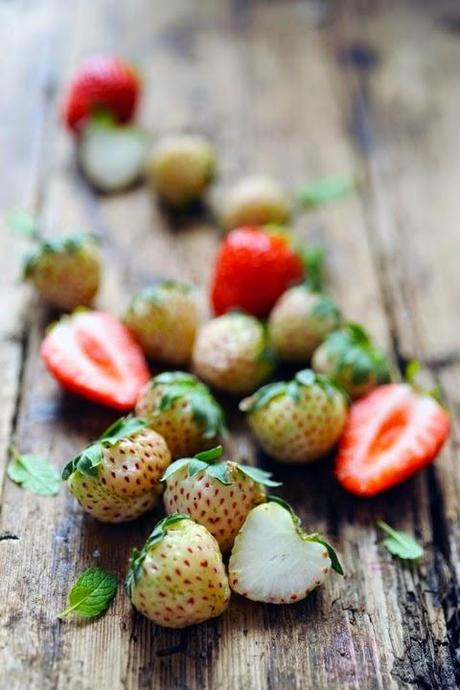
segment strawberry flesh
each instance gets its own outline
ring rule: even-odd
[[[133,407],[141,389],[150,376],[146,361],[141,349],[124,326],[113,316],[107,313],[98,311],[82,311],[63,318],[48,334],[43,341],[41,348],[41,356],[47,368],[63,387],[90,400],[121,410],[127,410]]]
[[[349,491],[360,496],[373,496],[403,481],[432,461],[437,456],[449,433],[449,415],[432,397],[418,393],[407,384],[388,384],[380,387],[352,405],[339,447],[335,470],[337,479]]]

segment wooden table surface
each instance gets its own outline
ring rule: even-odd
[[[114,415],[61,392],[39,361],[38,346],[52,315],[17,281],[24,242],[9,235],[2,217],[0,340],[0,437],[2,501],[0,532],[0,687],[4,689],[129,690],[281,690],[455,688],[459,669],[460,471],[457,457],[460,410],[460,355],[458,317],[460,306],[460,8],[456,2],[352,0],[341,2],[218,0],[72,0],[5,0],[0,3],[1,64],[0,201],[2,211],[19,207],[38,214],[51,233],[83,226],[103,236],[107,268],[99,305],[118,313],[134,290],[162,274],[206,283],[220,235],[206,215],[171,220],[161,213],[144,186],[120,196],[97,197],[77,174],[71,141],[56,118],[61,92],[77,62],[94,51],[113,51],[137,59],[146,79],[140,119],[154,137],[174,130],[202,130],[217,143],[220,160],[220,187],[249,171],[272,173],[290,186],[331,174],[358,171],[368,180],[357,194],[294,222],[301,237],[322,242],[327,248],[331,290],[349,317],[365,323],[400,368],[412,356],[422,360],[426,381],[439,385],[453,415],[453,436],[435,465],[378,499],[361,501],[344,494],[332,479],[329,462],[302,469],[276,468],[255,452],[241,419],[233,414],[231,452],[265,464],[285,481],[281,494],[293,503],[309,529],[326,533],[341,553],[347,577],[332,576],[323,588],[299,604],[283,607],[257,605],[236,596],[222,618],[182,631],[162,630],[133,612],[122,589],[106,615],[95,622],[57,621],[72,582],[83,569],[98,563],[123,577],[131,548],[142,543],[160,512],[127,526],[103,526],[84,516],[64,487],[57,498],[41,498],[24,491],[5,478],[4,468],[11,439],[22,449],[46,456],[58,467],[113,420]],[[404,565],[387,554],[374,524],[379,517],[415,535],[427,548],[421,566]]]

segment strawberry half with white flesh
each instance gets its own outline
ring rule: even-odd
[[[98,403],[122,410],[128,410],[133,407],[142,388],[151,376],[143,353],[140,347],[120,321],[109,313],[98,311],[77,310],[70,315],[62,317],[51,329],[43,340],[40,351],[42,359],[50,372],[64,388]]]
[[[172,628],[181,628],[204,621],[219,615],[227,608],[230,597],[228,581],[218,544],[205,527],[197,524],[184,515],[177,514],[166,517],[159,522],[141,550],[134,549],[130,563],[130,568],[126,582],[126,588],[133,605],[144,615],[159,625]]]
[[[277,604],[295,603],[303,599],[317,587],[322,584],[332,569],[343,575],[343,570],[334,549],[317,534],[307,534],[301,528],[300,520],[293,512],[289,505],[280,499],[271,497],[270,501],[252,509],[235,540],[229,563],[229,579],[231,588],[237,593],[254,601]]]
[[[171,457],[165,441],[158,433],[146,427],[146,421],[133,417],[120,419],[107,429],[102,436],[69,462],[64,469],[62,476],[67,482],[69,490],[77,499],[83,509],[95,518],[104,522],[118,523],[135,519],[153,507],[162,491],[160,479],[164,471],[171,461]]]
[[[353,404],[340,442],[335,468],[336,477],[345,489],[360,496],[374,496],[403,481],[434,460],[448,436],[450,424],[448,413],[434,398],[415,389],[406,382],[381,386]]]
[[[178,460],[168,467],[163,477],[166,487],[164,495],[166,513],[180,512],[188,515],[197,522],[205,526],[218,542],[222,552],[228,551],[232,546],[235,536],[242,525],[249,511],[256,505],[266,500],[265,486],[275,487],[281,484],[270,479],[272,474],[256,467],[241,465],[231,461],[215,462],[222,456],[222,446],[198,454],[193,458],[185,458]]]

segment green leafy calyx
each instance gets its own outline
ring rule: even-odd
[[[300,187],[297,191],[297,197],[300,204],[305,208],[310,209],[319,207],[330,202],[344,197],[348,195],[356,189],[358,182],[357,175],[342,176],[338,176],[323,178],[306,185]]]
[[[141,549],[133,549],[130,559],[128,573],[125,584],[128,595],[131,596],[133,587],[139,576],[142,565],[150,549],[162,540],[167,533],[169,529],[174,527],[183,520],[191,519],[186,515],[177,513],[167,516],[159,521]]]
[[[53,496],[58,493],[60,486],[60,476],[58,471],[46,460],[40,457],[29,454],[21,455],[14,446],[11,449],[11,459],[7,468],[7,473],[10,479],[23,488],[36,494],[42,496]]]
[[[339,377],[346,373],[350,375],[351,382],[356,386],[365,383],[374,376],[378,384],[387,383],[390,379],[390,367],[387,359],[381,350],[376,346],[363,328],[359,324],[350,323],[329,335],[320,347],[326,353],[328,358],[333,364],[333,370],[329,372],[332,377]]]
[[[346,397],[346,393],[340,385],[330,379],[326,376],[316,373],[310,369],[300,370],[295,376],[294,379],[288,382],[277,382],[265,385],[250,397],[243,399],[240,403],[239,408],[243,411],[250,413],[255,412],[263,408],[271,402],[274,398],[282,396],[289,396],[294,402],[298,402],[300,398],[302,387],[310,387],[317,386],[324,390],[329,397],[333,397],[339,394]]]
[[[398,531],[394,529],[384,521],[380,520],[376,523],[385,533],[387,535],[383,542],[384,545],[390,553],[404,560],[417,560],[423,556],[424,550],[422,546],[412,537],[404,532]]]
[[[73,472],[78,471],[82,474],[88,476],[97,476],[98,472],[98,467],[101,463],[103,458],[103,449],[109,447],[114,446],[122,440],[135,434],[147,426],[148,421],[130,415],[119,419],[115,422],[101,435],[100,439],[90,444],[79,454],[67,463],[62,473],[62,479],[67,480]]]
[[[171,409],[177,400],[186,400],[190,406],[194,421],[203,429],[203,438],[212,439],[217,437],[223,432],[225,425],[224,412],[211,393],[208,387],[191,374],[179,372],[165,372],[152,379],[151,384],[152,390],[160,386],[165,389],[160,401],[159,408],[155,414],[158,416],[162,413]]]
[[[23,267],[23,276],[26,280],[33,272],[42,259],[47,256],[56,256],[64,254],[73,254],[89,247],[95,247],[99,241],[94,234],[80,234],[54,237],[56,238],[41,239],[37,247],[26,256]]]
[[[204,472],[209,477],[216,480],[225,485],[231,485],[236,480],[233,471],[235,469],[256,483],[272,487],[279,486],[280,482],[276,482],[271,479],[271,473],[265,471],[259,468],[252,466],[243,465],[229,461],[224,461],[216,463],[215,461],[221,457],[223,450],[221,445],[210,450],[199,453],[192,458],[182,458],[172,463],[166,470],[161,481],[166,481],[180,470],[186,468],[188,477],[192,477],[200,472]]]
[[[69,594],[69,605],[65,610],[58,614],[58,618],[63,619],[73,613],[85,618],[92,618],[100,615],[106,610],[116,594],[118,587],[117,578],[112,574],[98,567],[92,567],[81,574],[73,586]]]

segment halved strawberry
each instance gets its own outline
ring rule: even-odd
[[[41,356],[47,368],[63,387],[96,402],[121,410],[127,410],[132,408],[143,386],[151,378],[142,350],[119,320],[107,312],[77,310],[70,315],[62,317],[50,331],[44,339],[41,346]]]
[[[344,431],[340,441],[335,470],[339,482],[350,492],[363,496],[373,496],[401,482],[432,461],[440,450],[449,433],[449,416],[440,404],[429,395],[417,391],[407,383],[382,385],[352,405]]]

